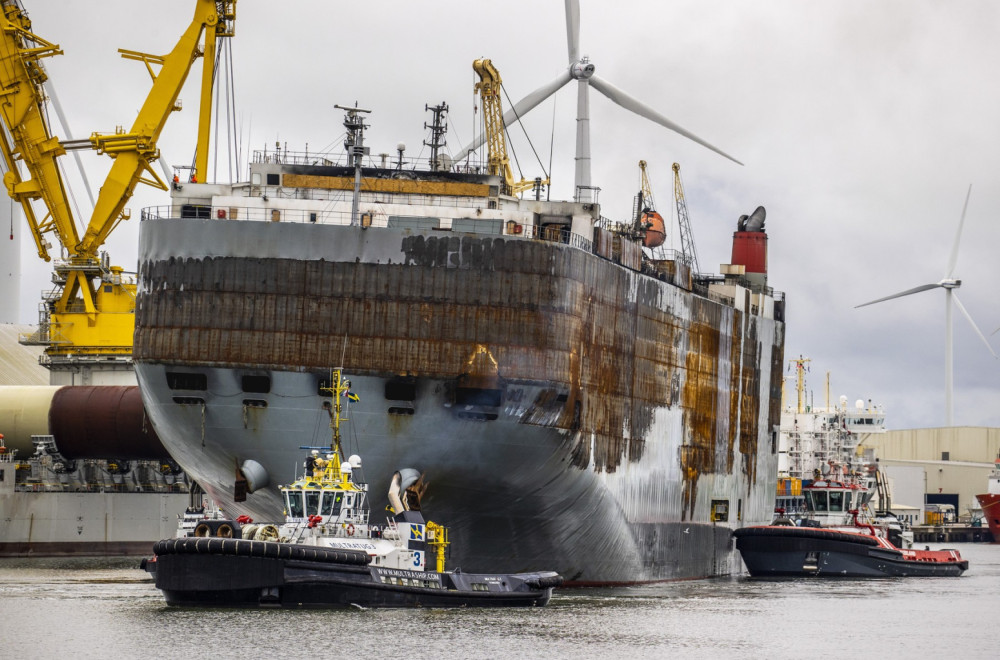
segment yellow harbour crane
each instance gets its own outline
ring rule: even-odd
[[[55,289],[44,298],[37,332],[21,339],[23,343],[46,345],[46,360],[50,367],[110,359],[130,360],[134,327],[135,283],[120,266],[112,266],[101,248],[112,231],[131,214],[125,207],[139,182],[167,191],[167,185],[150,165],[159,158],[158,139],[171,112],[179,110],[178,95],[196,58],[204,56],[200,103],[198,144],[192,180],[204,179],[207,168],[215,55],[218,39],[234,36],[236,0],[196,0],[193,19],[171,52],[163,56],[119,49],[124,58],[143,62],[154,82],[129,132],[120,127],[112,134],[93,133],[89,139],[63,143],[51,133],[45,110],[46,103],[44,58],[63,53],[58,46],[33,33],[28,15],[19,0],[0,0],[0,121],[0,145],[6,167],[3,183],[11,199],[21,204],[40,258],[50,262],[51,234],[59,242],[62,257],[53,264]],[[57,160],[68,148],[91,148],[113,160],[82,238],[78,232]]]
[[[639,161],[640,173],[640,189],[642,197],[641,202],[641,211],[647,208],[654,211],[657,209],[654,200],[651,185],[648,178],[647,169],[647,163],[644,159]]]
[[[480,95],[483,112],[486,140],[488,150],[487,169],[489,174],[503,177],[505,193],[515,195],[530,189],[550,184],[549,178],[528,180],[527,179],[515,180],[507,150],[501,98],[502,81],[498,71],[489,59],[476,59],[472,66],[481,79],[474,87]]]
[[[680,166],[677,162],[672,167],[674,174],[674,184],[675,200],[678,217],[678,226],[681,243],[681,251],[684,259],[694,273],[700,272],[697,256],[682,183],[680,175]]]

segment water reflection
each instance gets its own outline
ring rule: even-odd
[[[61,657],[71,648],[75,657],[183,656],[324,658],[345,644],[361,658],[395,655],[449,658],[602,658],[622,656],[717,658],[751,654],[780,658],[800,657],[809,649],[838,649],[873,625],[892,632],[892,656],[953,656],[966,658],[993,657],[988,639],[1000,586],[1000,545],[967,544],[960,547],[971,568],[962,578],[827,579],[760,580],[745,577],[671,583],[626,588],[558,590],[547,608],[528,610],[359,610],[323,611],[180,609],[166,607],[162,597],[138,566],[138,560],[0,560],[0,620],[26,640],[19,657]]]

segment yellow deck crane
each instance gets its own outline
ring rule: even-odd
[[[693,273],[700,273],[693,235],[687,210],[684,192],[680,174],[680,166],[677,162],[672,167],[674,174],[674,187],[676,207],[678,216],[678,224],[683,258],[691,268]]]
[[[549,178],[515,181],[507,150],[501,98],[502,81],[498,71],[489,59],[476,59],[472,66],[481,79],[474,87],[480,95],[483,111],[486,140],[488,150],[487,171],[490,175],[500,176],[504,183],[504,193],[516,195],[527,190],[549,184]]]
[[[0,143],[6,165],[4,183],[10,198],[21,204],[41,259],[51,261],[49,234],[55,234],[64,257],[54,263],[54,290],[46,296],[41,308],[38,331],[21,342],[46,346],[46,360],[50,369],[111,359],[130,361],[134,326],[135,282],[99,250],[116,226],[131,215],[125,207],[139,182],[167,191],[167,185],[150,166],[159,156],[157,141],[170,113],[179,109],[178,95],[196,58],[205,55],[201,88],[198,147],[192,179],[206,176],[216,41],[234,34],[236,0],[196,0],[193,19],[169,55],[161,56],[119,49],[124,58],[143,62],[154,82],[129,132],[120,128],[112,134],[95,133],[81,145],[111,157],[113,161],[82,239],[78,234],[57,160],[76,144],[62,143],[52,135],[45,114],[46,96],[43,85],[48,78],[40,60],[63,52],[57,46],[34,34],[20,0],[0,0],[0,118],[3,124]],[[37,212],[33,203],[40,200],[44,209]]]
[[[644,159],[639,161],[640,173],[640,190],[641,196],[640,212],[646,208],[655,211],[656,207],[654,200],[652,191],[647,172],[647,163]]]

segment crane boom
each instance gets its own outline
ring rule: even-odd
[[[700,272],[693,235],[688,215],[684,193],[680,175],[680,166],[677,162],[672,167],[674,174],[674,186],[676,206],[678,217],[678,226],[681,242],[682,255],[694,273]]]
[[[642,195],[642,206],[655,211],[656,208],[651,187],[646,169],[648,163],[644,160],[639,160],[640,174],[640,188]],[[639,209],[640,213],[645,209]]]
[[[195,181],[207,182],[212,103],[217,43],[222,38],[229,38],[235,36],[235,18],[236,0],[216,0],[218,20],[205,26],[204,51],[199,112],[198,138],[196,148],[195,169],[192,175]]]
[[[208,71],[208,109],[202,108],[201,115],[210,115],[212,76],[217,29],[220,19],[231,22],[235,14],[235,0],[198,0],[193,21],[170,53],[162,57],[123,50],[118,51],[127,59],[138,59],[146,62],[153,79],[153,85],[129,133],[117,132],[113,134],[93,134],[90,139],[93,148],[114,158],[114,164],[102,187],[88,228],[77,250],[82,256],[93,256],[119,222],[129,217],[124,208],[139,181],[166,191],[168,187],[150,165],[160,156],[156,143],[171,112],[178,109],[177,99],[192,65],[201,52],[199,47],[202,30],[206,31],[205,67]],[[200,122],[197,161],[205,161],[197,171],[203,174],[207,167],[207,135],[201,140],[201,133],[208,130],[208,122]],[[160,64],[160,71],[154,75],[150,63]],[[232,33],[231,27],[220,32]],[[202,100],[204,104],[205,94],[203,89]]]
[[[197,164],[206,169],[216,40],[233,35],[236,0],[195,0],[194,17],[170,53],[160,56],[120,49],[122,57],[143,62],[154,82],[129,132],[119,129],[113,134],[93,133],[89,140],[91,148],[114,159],[84,234],[79,237],[57,161],[67,150],[51,133],[46,117],[43,83],[48,79],[39,59],[62,53],[58,47],[32,33],[29,19],[17,0],[0,0],[2,12],[0,39],[0,114],[3,123],[0,144],[8,170],[3,179],[9,195],[22,206],[41,258],[49,261],[47,233],[55,233],[68,259],[56,262],[53,280],[57,287],[45,297],[40,308],[39,330],[22,343],[45,345],[48,364],[106,356],[130,356],[134,329],[135,282],[120,267],[112,266],[100,250],[112,230],[130,215],[125,207],[140,182],[165,190],[168,186],[150,166],[159,156],[157,141],[172,111],[180,109],[177,100],[195,58],[207,54],[204,70],[209,81],[202,86]],[[47,213],[39,222],[32,202],[41,199]],[[204,50],[200,44],[203,30],[207,36]],[[22,178],[22,164],[29,178]]]
[[[51,135],[44,107],[46,97],[42,85],[48,79],[40,59],[63,53],[58,47],[32,33],[30,19],[13,0],[4,0],[0,20],[0,62],[4,71],[0,75],[3,85],[0,107],[4,126],[1,143],[7,171],[4,176],[4,184],[11,199],[21,204],[33,235],[39,256],[46,261],[51,260],[46,234],[55,233],[59,242],[73,254],[79,241],[77,230],[68,202],[64,183],[56,159],[65,153],[57,138]],[[47,213],[41,221],[37,220],[31,201],[43,200]],[[22,179],[18,162],[23,162],[30,177]]]
[[[539,180],[515,180],[508,156],[501,99],[502,80],[498,71],[489,59],[476,59],[472,66],[481,79],[475,86],[475,90],[479,92],[483,109],[486,140],[488,150],[487,169],[489,174],[499,176],[503,179],[507,194],[516,194],[540,185],[549,185],[549,179]]]

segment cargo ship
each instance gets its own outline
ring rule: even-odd
[[[784,339],[784,296],[767,285],[767,242],[763,208],[734,222],[732,262],[718,276],[695,273],[683,255],[658,249],[642,213],[617,224],[603,216],[596,198],[548,202],[540,194],[516,196],[502,176],[429,162],[363,165],[361,156],[343,161],[285,151],[255,154],[247,183],[232,184],[174,182],[171,206],[142,211],[133,360],[147,413],[169,454],[230,514],[268,520],[282,517],[279,485],[292,481],[301,447],[317,444],[330,421],[329,368],[340,364],[351,383],[348,416],[365,445],[344,450],[364,454],[369,474],[391,474],[402,465],[418,468],[426,475],[426,503],[466,541],[450,561],[464,570],[523,572],[546,566],[576,584],[627,584],[731,574],[741,570],[730,536],[736,526],[769,523],[774,505]],[[364,122],[347,109],[348,152],[364,154]]]

